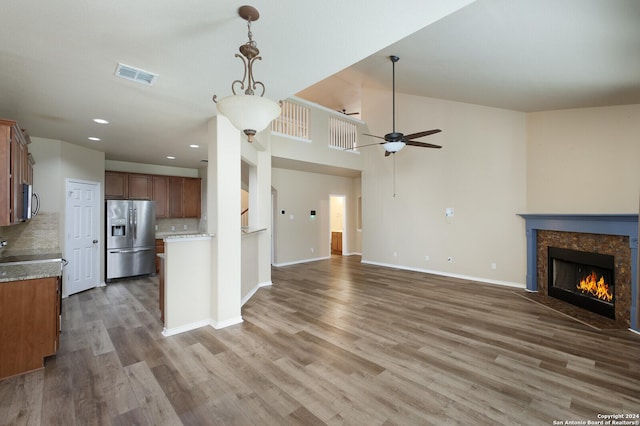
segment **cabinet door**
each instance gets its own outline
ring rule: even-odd
[[[57,292],[59,288],[59,277],[53,277],[28,280],[7,282],[0,285],[0,341],[0,378],[6,377],[34,370],[43,367],[43,358],[55,353],[57,348],[59,312],[59,296]]]
[[[128,184],[127,173],[106,171],[105,174],[105,198],[110,199],[124,199],[128,197]]]
[[[10,133],[11,125],[4,123],[0,123],[0,226],[6,226],[10,224],[10,209],[11,191],[10,174],[11,152],[11,140]]]
[[[153,190],[152,191],[152,199],[155,203],[156,218],[165,218],[169,217],[169,195],[168,176],[158,176],[154,175],[152,181]]]
[[[201,215],[201,178],[184,178],[184,217],[191,218],[199,218]]]
[[[183,203],[184,187],[184,178],[178,177],[169,177],[169,217],[174,218],[179,218],[184,217],[184,207]]]
[[[26,181],[27,148],[21,132],[15,124],[11,129],[11,218],[11,223],[17,223],[21,222],[24,215],[23,196],[23,185]]]
[[[140,174],[128,174],[128,180],[127,178],[128,188],[128,198],[133,199],[150,200],[152,199],[153,187],[152,176],[148,175]]]

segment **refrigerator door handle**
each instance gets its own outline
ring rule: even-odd
[[[137,238],[137,208],[134,208],[133,211],[133,237],[135,241]]]
[[[109,253],[114,254],[120,254],[133,253],[136,251],[132,250],[123,249],[119,249],[117,250],[110,250]]]

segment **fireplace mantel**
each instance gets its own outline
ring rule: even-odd
[[[542,230],[611,235],[629,236],[629,246],[631,250],[632,301],[630,309],[630,322],[632,330],[640,332],[640,327],[638,316],[638,234],[639,214],[518,214],[525,219],[527,246],[527,266],[526,287],[528,291],[537,292],[537,269],[536,262],[537,240],[537,231]]]

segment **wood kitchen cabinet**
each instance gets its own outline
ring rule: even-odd
[[[44,278],[5,282],[0,283],[0,346],[0,379],[38,369],[44,367],[44,357],[56,354],[59,345],[61,305],[60,307],[61,283],[61,277]]]
[[[156,218],[199,218],[201,214],[201,179],[175,176],[151,175],[133,173],[105,171],[105,199],[144,199],[156,201]]]
[[[169,197],[168,176],[161,176],[153,175],[152,178],[152,199],[155,203],[156,218],[165,218],[169,217]]]
[[[184,178],[180,177],[169,177],[169,217],[174,218],[180,218],[184,217],[184,204],[183,200],[184,192]]]
[[[28,147],[30,140],[29,135],[18,126],[17,122],[10,120],[0,120],[0,227],[19,223],[23,221],[23,184],[32,183],[32,172],[30,172],[30,165]]]
[[[106,171],[105,174],[105,199],[126,199],[128,196],[128,178],[127,173]]]
[[[153,176],[149,175],[141,174],[133,174],[129,173],[127,176],[128,188],[128,198],[131,199],[152,200],[153,196]]]
[[[164,253],[164,243],[163,239],[156,239],[155,242],[156,262],[156,274],[159,274],[161,270],[160,268],[161,264],[160,262],[161,258],[156,255]]]
[[[170,217],[175,218],[199,218],[201,214],[201,178],[169,177],[169,207]]]
[[[183,197],[184,213],[184,218],[199,218],[201,215],[201,178],[184,178],[184,193]]]

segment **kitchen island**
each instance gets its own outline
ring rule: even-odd
[[[39,369],[44,367],[44,358],[56,353],[59,345],[61,300],[62,268],[63,260],[59,252],[39,252],[34,250],[20,253],[4,253],[0,258],[0,379]]]

